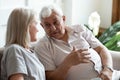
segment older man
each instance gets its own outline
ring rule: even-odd
[[[82,25],[66,26],[65,23],[66,18],[65,17],[62,12],[57,6],[51,5],[52,6],[47,6],[42,9],[40,14],[41,24],[46,33],[45,37],[39,41],[35,47],[35,51],[36,51],[40,60],[43,64],[45,67],[47,80],[88,80],[101,77],[100,78],[103,80],[112,80],[112,72],[113,74],[112,65],[112,61],[111,56],[107,49],[99,42],[87,28]]]

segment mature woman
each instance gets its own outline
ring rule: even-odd
[[[34,11],[22,8],[16,8],[18,9],[14,9],[10,15],[8,21],[7,26],[6,39],[6,43],[4,53],[2,58],[1,67],[1,74],[2,80],[45,80],[45,75],[44,68],[40,61],[39,60],[36,56],[35,52],[34,51],[30,46],[30,42],[36,41],[36,34],[38,31],[36,26],[37,24],[35,13]]]

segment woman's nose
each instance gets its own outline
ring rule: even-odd
[[[35,29],[36,32],[39,32],[38,26],[36,26]]]
[[[37,27],[36,32],[39,32],[38,28]]]

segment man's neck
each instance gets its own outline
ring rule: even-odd
[[[62,40],[66,42],[68,42],[68,35],[66,30],[64,36],[59,40]]]

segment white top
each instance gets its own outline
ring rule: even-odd
[[[55,70],[61,63],[64,59],[72,50],[73,46],[74,46],[78,49],[89,49],[91,56],[91,62],[89,63],[82,63],[78,65],[71,67],[69,71],[68,72],[67,80],[88,80],[86,79],[91,80],[89,79],[97,77],[98,73],[96,72],[100,72],[102,68],[100,67],[102,66],[101,63],[101,59],[97,52],[91,48],[94,48],[98,46],[102,45],[93,35],[85,26],[80,25],[76,25],[70,28],[67,28],[67,29],[69,36],[68,43],[63,42],[63,41],[51,38],[50,38],[47,36],[46,36],[37,43],[35,47],[35,50],[38,55],[39,59],[40,59],[44,66],[46,71],[53,70]],[[87,75],[87,79],[86,77]]]
[[[45,80],[45,71],[43,66],[39,60],[36,56],[36,55],[33,50],[33,52],[28,51],[24,48],[23,47],[16,44],[13,44],[6,48],[5,49],[2,59],[1,64],[1,76],[2,78],[0,80],[8,80],[8,76],[9,77],[14,74],[21,73],[25,75],[24,78],[24,80]]]

